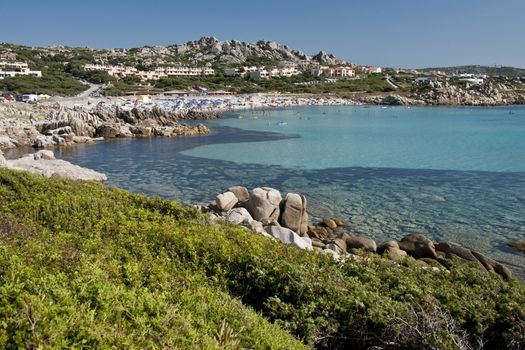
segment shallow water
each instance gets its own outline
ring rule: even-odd
[[[379,241],[401,237],[408,232],[422,232],[439,241],[450,240],[478,250],[510,265],[516,273],[525,277],[525,258],[523,254],[506,247],[506,243],[525,238],[525,108],[421,108],[305,107],[292,109],[241,113],[242,119],[236,117],[207,122],[213,129],[212,136],[119,140],[62,149],[57,152],[57,156],[108,174],[109,183],[137,192],[177,199],[185,203],[205,202],[229,186],[240,184],[250,187],[271,186],[281,190],[307,194],[310,215],[319,218],[329,215],[345,218],[354,232],[370,236]]]

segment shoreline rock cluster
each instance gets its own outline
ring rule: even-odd
[[[70,108],[57,104],[49,106],[16,103],[7,105],[0,105],[0,149],[14,148],[21,146],[31,146],[37,148],[70,145],[80,143],[88,143],[114,137],[139,137],[162,136],[167,137],[209,134],[209,129],[203,124],[192,126],[179,122],[187,116],[175,111],[169,111],[159,108],[143,108],[123,109],[113,105],[98,105],[90,109],[79,107]],[[188,119],[205,119],[216,118],[217,115],[204,112],[197,112],[193,111],[188,113]]]
[[[512,278],[512,272],[504,265],[480,253],[451,242],[436,243],[420,233],[409,233],[399,241],[393,240],[377,244],[372,238],[353,234],[345,226],[344,222],[335,218],[325,218],[315,225],[308,225],[307,201],[305,196],[294,193],[288,193],[283,197],[279,191],[269,187],[255,188],[251,191],[241,186],[235,186],[218,195],[214,201],[198,207],[203,213],[207,213],[211,223],[224,222],[245,227],[253,232],[297,248],[329,255],[338,260],[349,258],[361,261],[369,254],[378,254],[398,263],[409,256],[426,264],[437,271],[447,270],[451,259],[472,263],[484,270],[496,273],[507,279]]]
[[[414,106],[433,105],[464,106],[489,106],[510,105],[525,104],[525,95],[509,89],[501,84],[491,83],[487,83],[481,86],[472,87],[468,89],[446,83],[435,86],[429,86],[428,91],[415,92],[404,96],[396,94],[392,94],[384,96],[365,96],[360,99],[365,103],[381,105],[416,105]]]
[[[106,175],[87,168],[80,167],[64,160],[56,159],[53,152],[49,150],[40,150],[35,153],[27,154],[18,159],[10,160],[5,159],[0,150],[0,168],[5,168],[25,171],[50,178],[59,179],[65,179],[95,181],[103,182],[107,180],[107,176]]]

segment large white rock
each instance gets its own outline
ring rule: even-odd
[[[0,136],[0,149],[16,148],[18,143],[16,140],[11,138],[7,136]]]
[[[55,129],[46,131],[45,135],[66,135],[73,134],[72,129],[70,126],[65,126]]]
[[[107,181],[106,175],[87,168],[83,168],[77,165],[75,165],[63,160],[55,159],[50,160],[42,158],[40,159],[35,159],[35,154],[29,154],[21,158],[7,161],[7,168],[26,171],[47,177],[60,178],[67,178],[75,180]]]
[[[286,196],[282,206],[281,225],[290,229],[296,232],[301,235],[303,235],[307,233],[308,216],[306,209],[307,202],[305,197],[295,193],[288,193]]]
[[[48,150],[41,150],[37,152],[36,151],[33,156],[35,160],[43,159],[46,160],[51,160],[55,159],[54,153],[52,151]]]
[[[267,235],[268,234],[264,231],[264,227],[262,223],[258,221],[254,220],[252,220],[248,223],[247,227],[248,227],[254,232],[261,234]]]
[[[233,187],[228,188],[228,191],[233,192],[237,198],[240,204],[249,200],[249,193],[246,187],[240,186],[235,186]]]
[[[253,219],[248,211],[244,208],[234,208],[229,211],[226,215],[226,220],[231,223],[237,225],[244,223],[248,224],[253,221]]]
[[[220,194],[216,197],[216,204],[218,208],[221,212],[226,212],[233,208],[238,201],[238,200],[234,193],[230,191]]]
[[[36,148],[43,148],[51,146],[56,144],[56,142],[54,140],[54,136],[47,136],[41,135],[37,137],[33,143],[32,146]]]
[[[308,242],[302,238],[296,233],[288,228],[273,226],[269,226],[266,228],[266,232],[275,238],[283,243],[288,245],[292,245],[298,248],[311,251],[312,249],[312,245],[311,241]]]
[[[280,213],[280,205],[282,198],[280,192],[272,188],[265,187],[263,188],[254,188],[250,194],[250,198],[246,204],[246,207],[254,219],[262,222],[267,221],[278,220]]]

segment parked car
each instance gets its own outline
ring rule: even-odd
[[[16,98],[17,101],[29,103],[36,103],[38,100],[38,95],[34,94],[23,94],[21,95],[17,95]]]
[[[15,96],[13,94],[5,93],[0,96],[6,101],[15,101]]]

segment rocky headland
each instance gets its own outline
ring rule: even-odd
[[[466,106],[486,106],[509,105],[525,104],[525,95],[509,88],[504,85],[491,82],[488,82],[481,86],[475,86],[468,88],[447,83],[429,84],[428,88],[406,94],[370,95],[361,96],[360,101],[371,104],[386,105],[423,105]]]
[[[38,148],[86,143],[109,138],[121,137],[176,136],[209,134],[209,129],[202,124],[191,126],[180,121],[184,119],[203,119],[216,118],[217,114],[194,111],[171,111],[155,107],[137,107],[129,109],[122,108],[117,105],[101,104],[88,108],[82,106],[70,107],[64,106],[58,103],[49,104],[0,103],[0,149],[12,148],[20,146],[31,146]]]

